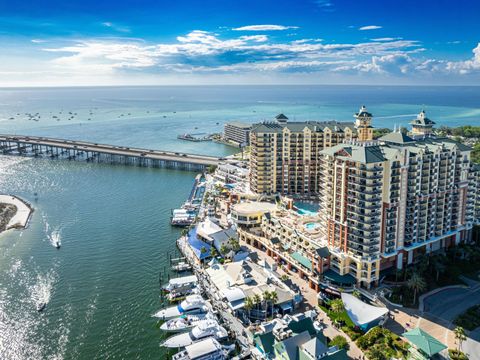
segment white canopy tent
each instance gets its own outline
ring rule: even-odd
[[[341,296],[346,311],[353,323],[361,328],[368,328],[370,324],[382,318],[388,313],[388,309],[384,307],[378,307],[370,305],[362,301],[356,297],[350,294],[346,293],[342,293]]]

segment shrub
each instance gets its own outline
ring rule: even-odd
[[[450,349],[448,350],[450,359],[455,360],[468,360],[468,356],[466,354],[459,350],[455,349]]]
[[[344,337],[340,335],[336,335],[329,344],[329,346],[336,346],[340,349],[344,349],[347,350],[349,349],[349,345],[347,339]]]

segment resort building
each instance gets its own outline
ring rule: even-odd
[[[229,122],[224,125],[224,132],[223,136],[225,141],[231,142],[237,145],[242,147],[250,145],[250,132],[253,125],[245,123],[236,121],[237,122]]]
[[[382,270],[393,268],[401,269],[405,266],[413,263],[420,254],[428,253],[471,240],[473,224],[479,222],[479,171],[470,161],[470,148],[449,138],[434,138],[429,127],[433,122],[422,113],[412,122],[424,124],[416,130],[416,135],[411,137],[399,132],[390,133],[375,141],[371,140],[371,116],[364,107],[355,115],[361,119],[356,125],[357,134],[365,140],[353,139],[320,150],[317,163],[320,181],[318,185],[319,213],[300,214],[294,210],[278,209],[265,213],[259,226],[250,228],[238,226],[239,238],[262,250],[309,282],[310,287],[335,293],[335,285],[346,291],[352,291],[352,285],[368,287],[378,285]]]
[[[298,195],[306,195],[318,193],[321,181],[319,164],[320,152],[324,149],[354,138],[358,129],[363,127],[363,124],[358,126],[353,123],[332,121],[321,122],[317,121],[297,122],[290,122],[282,113],[272,122],[266,122],[253,125],[250,136],[251,153],[250,158],[250,187],[254,193],[269,194],[276,193]]]
[[[339,360],[348,359],[346,350],[327,345],[327,339],[315,326],[312,318],[303,314],[299,314],[294,316],[285,316],[281,319],[275,319],[268,323],[260,324],[258,331],[254,334],[253,341],[255,346],[252,351],[252,357],[259,360],[270,359],[301,360]]]
[[[258,264],[248,259],[223,264],[217,263],[212,263],[210,267],[206,269],[209,280],[211,286],[210,291],[219,300],[224,300],[227,305],[229,311],[240,316],[244,315],[254,319],[265,319],[267,314],[274,308],[276,312],[279,312],[283,314],[291,312],[301,300],[301,295],[297,293],[284,284],[272,269],[266,263],[262,264]],[[247,314],[244,309],[247,297],[253,299],[258,297],[262,301],[266,292],[274,292],[277,296],[274,304],[266,306],[260,303],[253,309],[249,309]]]

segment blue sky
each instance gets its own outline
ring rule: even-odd
[[[480,83],[480,2],[474,0],[436,1],[387,0],[381,1],[353,0],[318,0],[276,1],[206,0],[150,1],[144,0],[90,1],[38,0],[34,2],[0,1],[0,86],[106,85],[133,84],[436,84],[463,84],[476,85]]]

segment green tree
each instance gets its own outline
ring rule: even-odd
[[[464,340],[465,342],[466,338],[466,334],[464,328],[460,326],[456,326],[454,330],[455,339],[458,341],[458,348],[459,352],[461,350],[461,346]]]
[[[349,346],[347,339],[341,335],[337,335],[332,339],[328,345],[331,346],[336,346],[340,349],[343,349],[348,350]]]
[[[254,306],[254,303],[252,298],[250,297],[246,297],[244,307],[246,311],[247,309],[248,315],[249,319],[250,318],[250,314],[251,310]]]
[[[265,312],[267,312],[268,306],[269,301],[270,303],[271,296],[270,292],[267,290],[265,290],[262,294],[262,298],[265,305]]]
[[[276,291],[272,291],[271,293],[270,291],[270,296],[271,308],[272,318],[273,316],[273,310],[274,306],[278,300],[278,295]]]
[[[433,257],[431,263],[435,272],[436,272],[436,281],[438,282],[440,274],[444,273],[445,272],[447,268],[444,257],[440,255],[438,255]]]
[[[359,290],[355,289],[354,291],[353,289],[352,295],[355,296],[355,297],[360,299],[361,298],[361,294]]]
[[[256,308],[258,308],[262,301],[262,300],[260,296],[261,295],[255,294],[252,299],[254,304]]]
[[[200,250],[201,255],[202,255],[206,254],[208,251],[206,247],[202,246]],[[202,257],[202,262],[204,258],[203,256],[202,256],[201,259]]]
[[[228,247],[223,243],[220,248],[220,251],[221,255],[225,255],[228,251]]]
[[[231,248],[234,252],[238,252],[240,249],[240,245],[238,241],[234,238],[230,238],[228,241],[229,244]]]
[[[213,259],[214,258],[218,255],[218,253],[215,247],[213,245],[210,249],[210,255]]]
[[[189,231],[188,229],[182,229],[181,234],[182,237],[184,237],[188,235]]]
[[[344,306],[342,300],[340,299],[335,299],[330,302],[330,307],[333,312],[338,313],[342,312],[344,310]]]
[[[423,277],[422,277],[416,273],[413,273],[407,283],[408,288],[410,288],[414,293],[413,304],[417,303],[416,302],[416,298],[417,294],[418,293],[426,289],[426,283]]]

